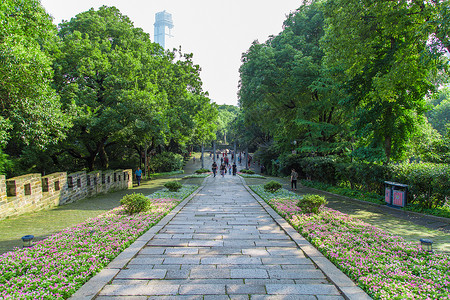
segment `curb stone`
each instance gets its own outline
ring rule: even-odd
[[[284,219],[274,210],[259,196],[249,188],[245,182],[244,178],[240,177],[243,184],[247,190],[273,218],[275,221],[309,258],[313,261],[329,280],[335,284],[338,289],[343,295],[345,299],[354,300],[366,300],[373,299],[359,287],[346,275],[332,263],[310,243],[302,236]]]
[[[190,200],[204,188],[208,176],[202,182],[201,186],[179,204],[157,223],[137,239],[114,259],[103,269],[88,281],[69,298],[69,300],[87,300],[95,298],[100,292],[119,272],[122,268],[126,266],[131,259],[136,256],[141,249],[144,248],[148,241],[166,225]]]

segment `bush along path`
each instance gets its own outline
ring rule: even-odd
[[[265,191],[262,185],[249,186],[254,191],[329,259],[370,295],[375,299],[450,299],[450,257],[444,254],[427,252],[421,249],[417,243],[406,242],[403,238],[394,236],[364,222],[332,209],[324,207],[316,214],[302,213],[296,202],[301,201],[302,197],[286,190],[282,189],[273,193]]]
[[[36,243],[33,247],[8,252],[0,256],[0,299],[66,299],[92,277],[102,269],[141,235],[154,225],[184,199],[194,192],[199,186],[185,185],[177,192],[170,192],[166,190],[150,194],[145,211],[130,215],[126,213],[123,206],[116,208],[80,224],[62,231]]]

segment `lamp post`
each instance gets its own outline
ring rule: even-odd
[[[423,238],[424,239],[420,239],[421,245],[422,250],[426,251],[430,253],[434,252],[433,251],[432,246],[433,242],[432,240]]]
[[[23,248],[29,248],[33,246],[32,241],[34,237],[33,235],[26,235],[21,238],[23,242]]]

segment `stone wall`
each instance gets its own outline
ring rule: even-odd
[[[0,220],[4,219],[8,217],[20,215],[24,213],[37,211],[73,202],[81,199],[99,194],[132,188],[132,169],[126,170],[116,170],[96,171],[88,173],[83,171],[69,174],[65,172],[54,173],[49,175],[43,176],[39,174],[29,174],[8,179],[4,176],[0,174]]]

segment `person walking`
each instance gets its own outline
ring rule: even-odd
[[[218,166],[217,165],[215,161],[214,161],[212,165],[212,169],[214,176],[215,178],[216,176],[216,174]]]
[[[226,168],[225,164],[222,163],[220,167],[220,173],[222,176],[223,178],[226,172]]]
[[[138,167],[136,171],[135,172],[135,173],[137,184],[139,187],[140,185],[142,174],[142,170]]]
[[[237,171],[237,167],[235,161],[232,166],[233,177],[234,176],[236,176]]]
[[[297,182],[298,174],[295,170],[296,169],[292,169],[291,174],[291,192],[292,190],[296,191],[297,186]]]

